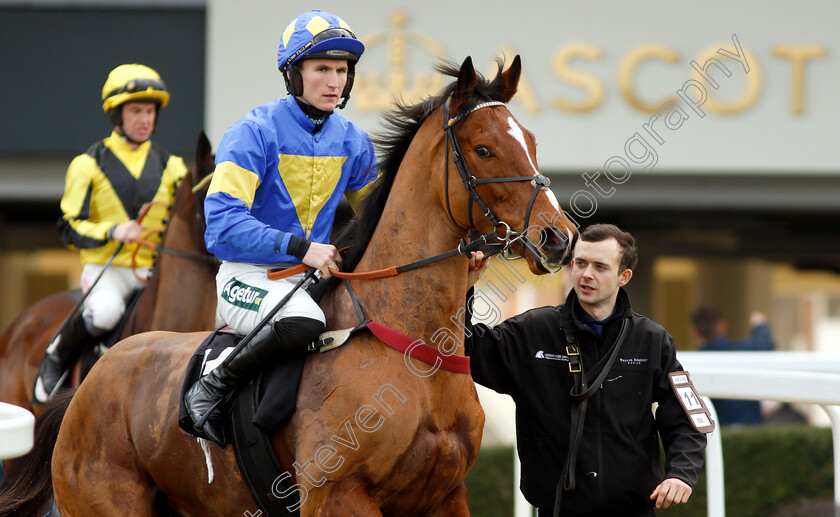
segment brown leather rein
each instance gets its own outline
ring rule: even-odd
[[[484,234],[468,243],[462,239],[457,248],[437,255],[399,266],[393,266],[381,269],[363,272],[343,272],[329,267],[331,275],[341,279],[352,280],[362,280],[377,279],[396,276],[404,272],[419,268],[429,264],[450,258],[457,255],[462,255],[469,259],[472,252],[483,246],[487,246],[498,238],[498,233],[495,231],[488,234]],[[269,269],[266,276],[271,280],[280,280],[306,271],[311,268],[305,264],[299,264],[285,269],[277,268]],[[349,248],[343,248],[340,253]]]
[[[149,249],[156,253],[162,253],[198,261],[217,263],[218,259],[214,255],[175,250],[163,247],[160,243],[152,243],[149,239],[152,235],[164,233],[165,227],[147,229],[142,233],[140,237],[134,240],[135,246],[131,256],[131,265],[132,271],[136,271],[136,259],[138,251],[142,247]],[[165,206],[167,209],[171,207],[162,201],[158,200],[147,203],[142,209],[138,215],[137,222],[141,224],[152,205]],[[136,278],[145,283],[149,280],[141,277],[134,273]]]

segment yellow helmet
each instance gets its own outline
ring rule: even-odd
[[[145,100],[155,101],[162,107],[167,106],[170,96],[165,84],[156,71],[146,66],[138,64],[124,64],[111,71],[102,90],[103,110],[107,113],[113,108],[130,101]]]

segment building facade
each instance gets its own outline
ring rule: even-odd
[[[736,335],[746,335],[748,314],[756,309],[770,314],[781,349],[831,349],[840,329],[840,169],[833,158],[833,130],[840,108],[833,89],[840,79],[840,38],[832,22],[840,18],[840,4],[809,0],[799,3],[713,0],[696,9],[658,0],[635,4],[616,2],[525,2],[499,10],[479,1],[414,3],[372,0],[363,4],[326,0],[318,6],[343,17],[367,46],[346,115],[373,134],[396,97],[412,102],[438,90],[446,81],[431,68],[442,59],[460,62],[469,55],[482,73],[492,75],[497,57],[522,56],[523,70],[519,91],[509,106],[519,121],[537,135],[539,165],[565,210],[581,225],[612,221],[636,234],[643,258],[631,284],[635,307],[667,325],[682,348],[693,348],[687,317],[694,305],[705,300],[719,305]],[[253,107],[286,94],[276,63],[277,42],[287,22],[307,7],[274,0],[177,2],[0,2],[0,22],[12,30],[0,54],[3,72],[20,71],[19,81],[0,81],[2,99],[3,136],[0,140],[0,286],[9,298],[0,308],[0,322],[5,326],[25,306],[53,290],[74,287],[79,275],[76,255],[61,250],[54,228],[66,167],[71,158],[108,132],[107,118],[100,111],[98,94],[107,72],[118,63],[139,61],[157,68],[171,87],[173,103],[164,111],[157,139],[190,162],[195,135],[204,127],[215,146],[228,126]],[[531,304],[556,303],[564,297],[563,278],[530,280],[500,304],[507,315]]]

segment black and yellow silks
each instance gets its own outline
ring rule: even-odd
[[[73,160],[68,169],[65,182],[65,192],[60,205],[63,216],[58,222],[62,242],[72,248],[80,248],[82,264],[105,264],[117,248],[118,243],[108,238],[112,227],[136,218],[144,204],[153,201],[162,201],[162,205],[154,204],[141,223],[148,228],[162,227],[172,201],[177,183],[188,172],[182,158],[172,155],[149,140],[134,149],[115,131],[110,136],[98,142]],[[152,251],[141,247],[136,256],[136,267],[149,267],[153,265]],[[127,246],[114,258],[113,265],[131,267],[132,247]],[[149,241],[159,242],[159,235],[150,235]]]

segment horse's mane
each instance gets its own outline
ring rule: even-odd
[[[400,165],[414,137],[427,118],[445,103],[455,89],[457,81],[453,81],[436,95],[413,105],[407,105],[398,100],[393,110],[384,114],[383,129],[372,136],[372,140],[376,148],[380,175],[374,187],[365,197],[361,215],[351,220],[336,239],[336,244],[339,248],[349,245],[351,246],[342,264],[342,271],[353,271],[361,259],[369,243],[381,217]],[[478,83],[464,109],[464,113],[480,102],[490,100],[497,101],[502,100],[499,91],[501,73],[504,67],[504,59],[497,59],[498,73],[492,81],[486,80],[482,75],[477,73]],[[451,62],[444,62],[434,68],[445,76],[458,77],[461,65]]]

